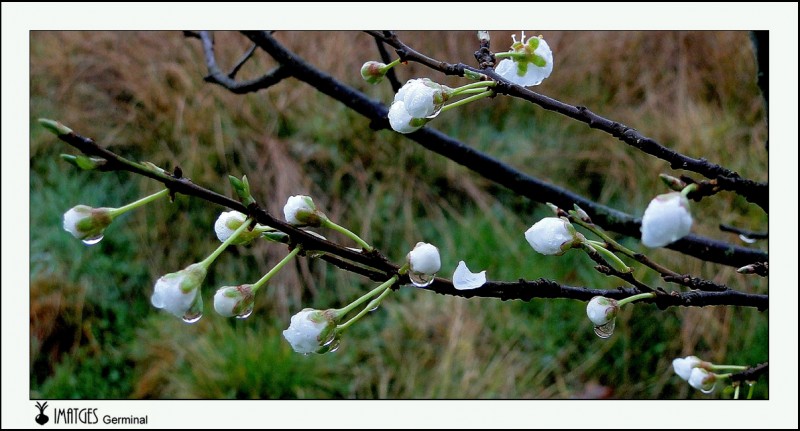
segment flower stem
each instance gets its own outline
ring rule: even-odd
[[[570,220],[575,223],[589,230],[601,238],[608,246],[612,250],[616,250],[633,259],[647,266],[661,274],[663,276],[678,276],[677,273],[651,260],[644,255],[637,253],[618,243],[597,226],[591,223],[587,223],[571,213]]]
[[[617,270],[621,272],[626,273],[632,272],[632,268],[628,267],[621,259],[612,252],[605,248],[605,244],[601,242],[593,240],[585,240],[584,244],[589,245],[591,249],[595,251],[599,254],[610,264]]]
[[[397,59],[386,65],[380,69],[381,73],[385,74],[388,70],[397,65],[402,61],[400,60],[402,59],[398,58]]]
[[[357,235],[351,231],[333,222],[326,217],[322,221],[323,226],[327,227],[341,233],[357,242],[364,250],[369,252],[373,250],[372,246],[368,244]]]
[[[752,399],[753,394],[754,390],[754,383],[748,383],[749,388],[748,391],[747,399],[749,400]]]
[[[345,307],[341,309],[336,310],[336,314],[339,316],[343,316],[345,315],[363,303],[367,300],[383,290],[387,289],[397,281],[398,277],[399,276],[395,275],[388,280],[369,292]]]
[[[741,385],[736,383],[733,398],[734,399],[738,400],[739,399],[740,387]]]
[[[618,301],[617,300],[617,305],[620,307],[624,305],[641,299],[652,298],[656,296],[656,292],[650,292],[646,293],[643,293],[631,296]]]
[[[251,285],[251,290],[254,295],[261,286],[262,286],[269,280],[284,266],[292,259],[298,254],[301,249],[300,247],[296,247],[278,263],[267,273],[258,280],[258,281]]]
[[[379,306],[382,301],[391,291],[390,286],[392,285],[387,285],[379,296],[374,299],[356,315],[352,318],[346,322],[336,327],[336,331],[340,333],[350,326],[370,311]]]
[[[464,105],[483,98],[490,96],[494,94],[494,90],[488,90],[483,92],[457,101],[443,107],[440,111],[440,113],[459,106]]]
[[[241,232],[248,228],[253,219],[254,218],[248,217],[230,236],[210,255],[205,259],[198,264],[202,265],[206,270],[210,266],[219,255],[239,236]]]
[[[698,188],[698,185],[693,183],[687,186],[680,192],[683,197],[687,197],[687,195]]]
[[[749,367],[745,366],[735,365],[721,365],[711,364],[710,367],[709,367],[711,371],[732,370],[737,371],[743,371],[748,369]]]
[[[165,189],[153,194],[145,197],[136,201],[123,206],[118,208],[110,209],[109,213],[112,219],[128,211],[139,207],[155,200],[163,196],[168,195],[169,189]]]
[[[494,87],[497,83],[494,81],[481,81],[472,83],[453,89],[451,95],[449,96],[453,96],[464,93],[469,90],[480,89],[486,89],[486,87]]]

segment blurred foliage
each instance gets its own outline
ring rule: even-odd
[[[420,239],[440,246],[444,277],[462,260],[496,280],[544,277],[574,285],[613,289],[622,283],[595,273],[588,258],[575,250],[560,257],[538,255],[525,243],[522,232],[547,213],[545,206],[526,201],[390,131],[373,132],[364,118],[292,78],[268,90],[239,97],[202,80],[206,72],[199,43],[176,32],[31,32],[31,248],[31,398],[730,398],[723,390],[708,397],[692,389],[672,372],[671,359],[692,354],[719,363],[753,364],[768,360],[768,312],[729,307],[658,310],[650,305],[625,306],[612,339],[595,338],[581,302],[564,300],[502,301],[490,299],[459,299],[403,287],[349,331],[337,353],[320,356],[296,355],[280,335],[290,316],[304,307],[341,307],[374,285],[361,278],[305,257],[281,271],[259,295],[253,316],[243,321],[224,319],[209,311],[216,287],[255,281],[287,253],[285,246],[263,243],[229,249],[217,260],[203,286],[207,315],[196,325],[187,325],[148,304],[155,279],[206,257],[217,245],[212,226],[221,208],[179,194],[174,203],[161,200],[116,220],[101,243],[88,248],[62,230],[61,214],[76,204],[116,207],[159,189],[154,182],[122,173],[80,172],[58,159],[58,153],[75,153],[36,124],[37,117],[53,118],[127,157],[171,168],[178,165],[192,181],[232,196],[226,175],[248,175],[254,197],[276,215],[289,195],[307,193],[334,220],[356,232],[399,263]],[[691,157],[705,157],[761,182],[767,179],[766,129],[763,105],[756,86],[754,55],[746,32],[548,32],[544,35],[555,54],[555,72],[536,91],[620,121]],[[683,173],[586,126],[518,100],[500,97],[481,101],[440,116],[429,125],[539,178],[639,216],[653,195],[665,192],[657,173]],[[280,32],[277,37],[322,70],[388,104],[392,96],[389,85],[370,86],[359,79],[360,64],[379,57],[370,36],[356,32]],[[737,243],[738,237],[718,231],[718,223],[765,231],[768,215],[729,192],[694,204],[695,233]],[[469,63],[477,44],[472,32],[400,32],[400,37],[418,50],[444,61]],[[648,253],[679,272],[696,274],[744,291],[766,293],[767,281],[660,249]],[[215,34],[219,64],[232,65],[250,44],[235,32]],[[401,81],[424,75],[454,87],[461,81],[409,64],[396,69]],[[254,77],[276,65],[259,51],[238,76]],[[510,32],[492,32],[493,49],[504,50]],[[755,397],[768,397],[768,381],[757,384]],[[641,267],[636,272],[655,285],[664,285]],[[643,249],[634,239],[622,239],[630,248]],[[346,241],[340,235],[324,232],[331,240]]]

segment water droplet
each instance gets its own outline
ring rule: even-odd
[[[105,235],[101,234],[96,236],[84,239],[81,241],[86,245],[94,245],[100,242],[104,237],[104,236]]]
[[[328,346],[328,352],[330,353],[334,352],[338,350],[340,346],[340,340],[341,339],[337,338]]]
[[[378,304],[373,307],[369,309],[368,308],[368,312],[372,312],[378,309],[380,304]]]
[[[331,345],[337,338],[335,332],[331,332],[331,333],[327,339],[327,340],[322,343],[321,346],[324,347]]]
[[[245,309],[239,314],[235,316],[238,319],[245,319],[249,317],[252,313],[254,308],[251,304],[251,306]]]
[[[715,383],[708,388],[709,389],[704,388],[700,388],[700,391],[705,394],[709,394],[713,392],[716,386],[716,381]]]
[[[756,242],[758,240],[749,237],[742,234],[739,235],[739,236],[741,240],[745,242],[745,243],[752,244]]]
[[[615,328],[615,319],[613,319],[608,322],[602,325],[595,325],[594,330],[595,334],[602,339],[606,339],[612,336]]]
[[[202,317],[202,312],[200,311],[195,312],[191,311],[188,311],[182,318],[182,319],[185,323],[189,323],[190,324],[195,323],[201,319]]]
[[[431,275],[409,271],[408,275],[410,280],[413,285],[417,287],[422,288],[426,287],[433,283],[434,279],[435,279],[435,275]]]

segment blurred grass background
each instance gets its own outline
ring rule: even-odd
[[[522,238],[525,229],[549,212],[388,131],[371,132],[365,119],[292,78],[264,91],[239,97],[202,80],[206,72],[200,43],[177,32],[35,32],[31,32],[30,195],[30,367],[31,398],[453,398],[619,398],[634,399],[731,398],[730,390],[703,396],[672,373],[671,360],[692,354],[717,363],[752,364],[768,360],[768,313],[745,308],[668,309],[639,305],[622,309],[613,338],[600,341],[585,315],[585,303],[566,300],[509,301],[449,298],[405,287],[349,331],[336,353],[318,356],[296,355],[281,336],[292,314],[305,307],[342,307],[375,284],[316,260],[300,259],[279,273],[258,297],[254,314],[246,320],[223,319],[210,310],[216,287],[254,282],[286,254],[285,246],[263,243],[229,249],[214,264],[203,286],[206,315],[197,325],[186,324],[148,304],[155,279],[203,258],[218,245],[212,226],[222,208],[184,196],[151,204],[115,221],[100,244],[88,248],[62,230],[62,214],[76,204],[117,207],[159,189],[154,182],[124,173],[79,172],[58,159],[58,154],[75,152],[35,123],[38,117],[53,118],[125,156],[170,168],[178,165],[196,182],[230,196],[227,174],[249,176],[255,198],[277,215],[290,194],[309,193],[332,219],[350,228],[399,263],[418,240],[439,245],[446,278],[463,258],[472,270],[487,269],[490,280],[547,277],[568,284],[612,289],[622,283],[596,274],[588,258],[575,250],[560,257],[537,255]],[[594,32],[545,32],[555,58],[554,74],[534,90],[624,123],[689,156],[709,158],[755,180],[767,181],[766,123],[749,36],[746,32]],[[429,125],[530,174],[638,216],[653,196],[666,191],[657,177],[662,172],[680,175],[663,162],[631,149],[611,137],[522,101],[502,97],[478,102],[440,116]],[[371,38],[360,32],[280,32],[276,37],[322,70],[388,104],[393,98],[388,84],[369,86],[359,79],[360,64],[379,57]],[[717,230],[719,222],[756,230],[767,229],[767,215],[730,192],[694,204],[695,233],[737,243],[738,236]],[[400,32],[400,37],[418,50],[445,61],[471,63],[477,45],[473,32]],[[739,275],[734,269],[688,259],[670,250],[655,250],[650,255],[679,272],[696,274],[747,292],[767,293],[767,280]],[[238,33],[216,32],[217,57],[225,70],[250,46]],[[422,75],[455,87],[464,81],[436,75],[414,64],[396,68],[401,81]],[[276,64],[261,51],[239,73],[242,78],[256,77]],[[496,52],[510,45],[510,32],[494,31],[491,38]],[[768,381],[757,383],[755,397],[768,398]],[[661,286],[652,272],[638,268],[640,277]],[[622,239],[629,247],[643,249],[635,240]]]

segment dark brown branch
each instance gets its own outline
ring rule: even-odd
[[[397,53],[403,60],[416,62],[448,75],[463,76],[465,68],[482,73],[500,82],[494,89],[499,94],[507,94],[536,104],[545,109],[556,112],[584,123],[590,127],[603,131],[644,152],[668,162],[673,169],[682,169],[695,172],[716,180],[721,188],[736,192],[768,212],[768,185],[743,178],[737,173],[721,166],[710,162],[703,158],[697,159],[692,158],[665,147],[654,140],[621,123],[607,119],[592,112],[587,107],[570,105],[534,92],[518,85],[510,83],[490,69],[477,70],[463,64],[451,64],[428,57],[414,50],[399,40],[393,32],[370,32],[370,34],[382,36],[386,43],[395,48]]]
[[[724,224],[720,224],[719,227],[720,231],[735,233],[746,237],[755,240],[768,239],[768,232],[756,232]]]
[[[202,42],[208,70],[208,74],[204,79],[208,82],[220,85],[232,92],[236,94],[243,94],[256,91],[267,88],[290,76],[289,71],[280,66],[265,74],[257,78],[245,81],[237,81],[233,79],[238,70],[241,66],[250,57],[247,55],[242,58],[233,70],[228,74],[223,73],[217,64],[214,52],[214,44],[213,37],[206,31],[201,31],[198,36]]]
[[[763,375],[766,375],[768,372],[768,362],[757,365],[741,372],[733,374],[730,377],[731,380],[735,382],[742,382],[755,381]]]
[[[484,177],[536,202],[549,202],[564,208],[570,208],[576,203],[590,214],[592,219],[609,230],[639,238],[641,221],[628,214],[603,205],[523,173],[438,131],[426,127],[406,136],[424,147],[474,171]],[[293,76],[344,104],[372,121],[371,126],[377,129],[389,129],[386,107],[312,66],[280,44],[276,39],[264,32],[243,32],[247,37],[257,44],[291,72]],[[694,235],[690,235],[669,245],[668,248],[708,261],[738,267],[757,262],[768,261],[766,253]]]
[[[105,158],[109,169],[130,172],[148,177],[162,183],[172,192],[196,197],[250,215],[258,223],[278,229],[289,236],[289,244],[300,244],[304,249],[325,252],[323,259],[343,269],[363,275],[377,281],[386,281],[400,269],[377,250],[356,252],[346,247],[327,241],[277,219],[262,209],[256,202],[246,207],[242,203],[200,186],[186,178],[148,169],[141,165],[126,159],[98,145],[91,139],[72,132],[57,136],[63,141],[90,156],[99,156]],[[602,290],[577,287],[563,286],[554,281],[541,279],[534,282],[521,280],[517,283],[491,282],[478,289],[464,291],[455,289],[450,281],[438,277],[433,284],[423,289],[438,293],[466,297],[495,297],[503,299],[520,299],[528,301],[534,298],[559,298],[587,300],[596,295],[602,295],[614,298],[622,298],[640,293],[639,289]],[[764,295],[754,295],[733,291],[720,292],[692,292],[681,294],[661,295],[653,301],[661,308],[672,306],[740,305],[766,309],[768,297]],[[408,283],[408,276],[401,276],[400,283]]]

